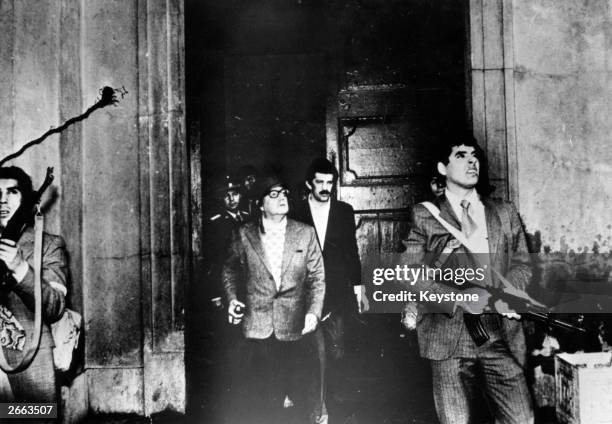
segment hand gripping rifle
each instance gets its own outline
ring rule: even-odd
[[[10,219],[2,233],[1,238],[17,244],[23,232],[35,215],[35,220],[39,220],[42,227],[42,216],[39,210],[39,203],[42,196],[53,180],[53,167],[48,167],[44,181],[38,190],[31,195],[29,199],[22,199],[21,204]],[[2,348],[0,346],[0,368],[7,373],[17,373],[27,368],[31,363],[39,347],[42,325],[42,289],[40,272],[42,259],[40,249],[35,249],[34,259],[35,263],[34,268],[35,275],[34,294],[35,304],[34,331],[32,343],[19,364],[13,366],[9,365]],[[4,261],[0,261],[0,291],[8,290],[17,283]],[[34,244],[42,245],[42,228],[34,234],[37,239]]]

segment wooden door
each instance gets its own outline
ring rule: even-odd
[[[395,267],[398,255],[402,248],[401,239],[407,235],[410,206],[428,196],[434,138],[421,122],[418,111],[416,97],[423,93],[402,86],[388,87],[376,87],[341,89],[328,109],[328,124],[327,153],[339,169],[338,198],[352,205],[355,210],[358,244],[362,266],[362,279],[367,285],[371,282],[373,269],[381,267]]]
[[[410,206],[430,196],[429,182],[434,172],[436,147],[443,133],[465,120],[465,77],[464,63],[465,29],[463,3],[454,1],[426,2],[410,2],[392,0],[381,3],[360,3],[362,7],[344,8],[339,13],[339,25],[335,27],[336,46],[330,51],[337,84],[331,88],[327,108],[326,137],[328,157],[334,160],[339,170],[338,198],[352,205],[356,212],[358,244],[362,263],[363,282],[371,282],[373,268],[394,266],[401,246],[400,240],[407,234]]]

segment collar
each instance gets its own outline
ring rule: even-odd
[[[467,200],[471,205],[475,205],[480,203],[480,197],[475,189],[472,189],[465,197],[461,197],[453,193],[447,189],[445,189],[445,195],[453,207],[453,208],[457,207],[461,211],[461,200]]]
[[[311,209],[322,210],[329,210],[332,201],[331,199],[327,202],[320,202],[316,200],[312,194],[309,194],[308,199],[308,203]]]
[[[268,231],[273,232],[285,231],[286,230],[287,222],[287,218],[285,215],[283,218],[280,222],[275,222],[266,218],[262,216],[262,222],[264,229],[267,233]]]

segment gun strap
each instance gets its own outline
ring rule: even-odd
[[[473,247],[464,234],[440,216],[440,211],[432,202],[422,202],[421,204],[427,208],[434,218],[454,237],[465,247],[468,253],[473,253]],[[512,285],[495,267],[491,266],[491,270],[506,288],[513,287]],[[473,256],[477,265],[482,266],[477,256]]]
[[[422,202],[421,204],[427,208],[434,218],[466,248],[467,252],[473,254],[474,250],[472,246],[463,233],[449,223],[440,216],[440,211],[432,202]],[[545,308],[545,305],[544,305],[532,298],[523,290],[517,288],[506,279],[494,266],[489,266],[490,269],[503,285],[503,290],[508,294],[522,299],[530,303],[534,306]],[[483,267],[477,255],[473,255],[474,260],[478,266]]]
[[[3,348],[0,348],[0,369],[8,374],[21,372],[29,366],[38,350],[40,344],[42,325],[42,287],[41,276],[42,254],[42,240],[44,221],[42,214],[38,211],[35,215],[34,261],[33,267],[34,277],[34,293],[35,303],[34,332],[32,341],[29,348],[18,365],[11,366],[5,357]]]

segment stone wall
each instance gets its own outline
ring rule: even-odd
[[[31,149],[14,162],[32,174],[36,186],[42,181],[46,166],[54,166],[56,178],[46,201],[47,231],[64,235],[71,259],[72,284],[69,299],[71,306],[84,314],[84,368],[87,379],[79,378],[79,397],[89,399],[87,407],[96,412],[128,412],[146,414],[165,409],[184,410],[183,317],[183,287],[188,280],[190,241],[189,222],[189,170],[184,125],[183,15],[181,1],[136,0],[132,1],[94,0],[24,1],[0,1],[0,30],[4,39],[0,51],[0,132],[2,136],[0,154],[5,155],[67,119],[80,113],[95,102],[103,85],[118,88],[126,94],[117,105],[94,112],[87,120]]]

